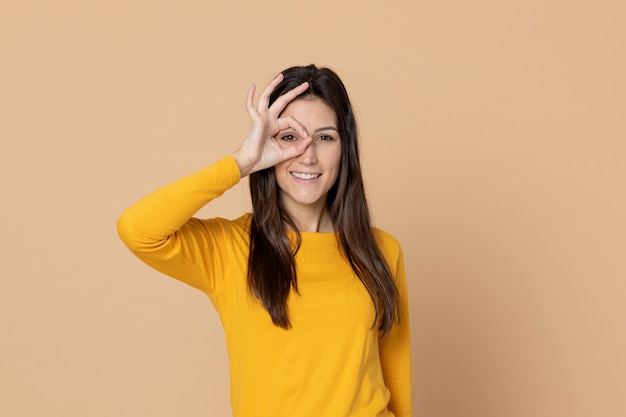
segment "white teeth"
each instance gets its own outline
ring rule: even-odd
[[[297,178],[307,180],[318,178],[322,174],[311,174],[305,173],[291,172],[291,175]]]

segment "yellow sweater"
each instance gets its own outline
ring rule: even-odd
[[[248,233],[250,213],[231,221],[219,218],[203,220],[192,217],[203,206],[239,182],[240,174],[234,158],[226,157],[208,167],[158,190],[142,199],[123,213],[118,222],[118,233],[131,251],[150,266],[206,293],[217,310],[225,331],[231,376],[231,400],[234,417],[366,417],[383,416],[409,417],[411,413],[411,374],[407,293],[401,248],[394,238],[379,229],[374,229],[381,248],[396,279],[402,302],[402,320],[382,340],[373,324],[375,312],[369,294],[340,253],[334,233],[302,233],[302,245],[296,256],[299,295],[292,293],[287,302],[292,328],[287,330],[275,326],[259,302],[249,295],[246,278],[249,243]]]

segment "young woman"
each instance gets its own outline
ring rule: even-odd
[[[118,221],[118,233],[132,252],[149,265],[206,293],[216,308],[225,330],[231,375],[231,400],[234,416],[289,417],[364,417],[385,416],[407,417],[411,415],[411,376],[407,293],[401,247],[392,236],[371,226],[361,173],[355,119],[345,87],[333,70],[313,66],[288,68],[271,81],[254,106],[255,86],[251,87],[247,97],[247,110],[253,124],[240,149],[203,169],[150,194],[125,211]],[[195,212],[249,175],[253,211],[233,220],[193,218]]]

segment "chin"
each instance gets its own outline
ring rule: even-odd
[[[324,197],[312,196],[296,196],[292,195],[287,198],[292,201],[292,203],[305,206],[310,206],[317,205],[324,201],[325,201],[325,195]]]
[[[319,204],[321,200],[319,199],[299,199],[293,201],[298,204],[303,205],[311,206]]]

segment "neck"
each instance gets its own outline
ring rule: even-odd
[[[318,208],[308,207],[302,207],[295,210],[288,210],[288,214],[294,222],[299,232],[333,232],[334,228],[333,224],[329,216],[328,211],[325,205]]]

